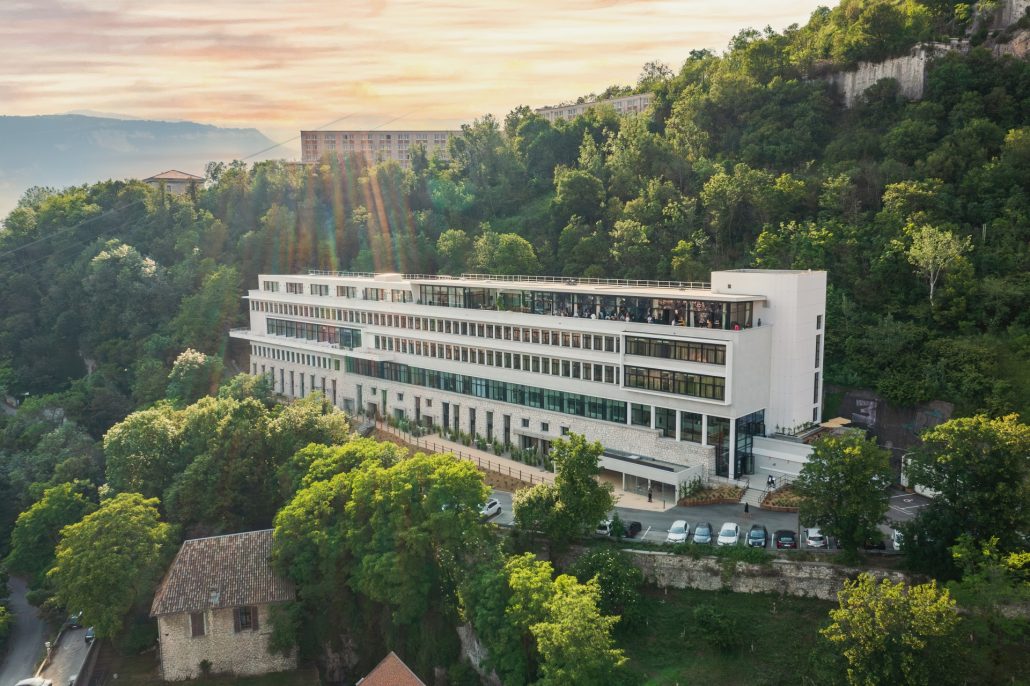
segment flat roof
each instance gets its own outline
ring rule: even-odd
[[[691,282],[555,277],[550,276],[463,274],[459,276],[414,274],[335,272],[312,270],[305,275],[261,274],[258,279],[272,278],[291,279],[315,277],[333,279],[343,282],[363,281],[368,282],[369,286],[386,288],[393,284],[408,284],[490,288],[502,291],[519,292],[529,290],[631,297],[647,297],[673,299],[712,300],[733,302],[766,301],[765,295],[738,293],[715,293],[708,282]]]

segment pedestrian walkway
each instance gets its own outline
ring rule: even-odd
[[[418,437],[390,426],[386,422],[376,421],[376,429],[391,434],[424,451],[438,453],[452,453],[458,458],[475,462],[480,469],[495,472],[516,478],[532,485],[541,483],[554,484],[554,474],[541,468],[525,464],[518,461],[446,439],[434,434]],[[660,512],[675,506],[676,502],[654,498],[649,504],[646,494],[638,494],[622,490],[619,485],[613,481],[607,481],[613,484],[617,507]]]

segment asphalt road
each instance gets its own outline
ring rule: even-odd
[[[37,616],[36,609],[25,601],[26,585],[23,579],[12,576],[9,581],[10,591],[9,605],[15,619],[13,629],[10,636],[8,650],[0,666],[0,685],[7,686],[12,685],[23,679],[33,676],[37,665],[42,656],[45,631],[45,623]]]
[[[41,676],[52,680],[55,686],[63,686],[67,684],[70,677],[78,674],[84,662],[88,646],[84,639],[86,628],[66,629],[52,656],[51,664],[44,670]]]
[[[735,522],[740,526],[742,539],[753,524],[763,524],[771,536],[776,530],[785,529],[793,531],[799,535],[799,544],[803,548],[797,514],[766,511],[754,508],[746,516],[740,504],[675,507],[663,512],[625,508],[615,508],[624,523],[636,521],[641,522],[642,530],[636,539],[655,544],[663,543],[673,522],[681,519],[689,522],[692,539],[694,529],[699,522],[708,522],[717,532],[725,522]],[[912,519],[930,500],[922,496],[891,490],[890,507],[887,515],[888,523],[881,526],[885,540],[889,540],[894,524]],[[491,521],[502,526],[511,526],[514,520],[511,503],[512,494],[494,489],[491,495],[501,503],[502,512]]]

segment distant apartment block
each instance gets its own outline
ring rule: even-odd
[[[536,109],[535,112],[553,123],[559,119],[570,120],[584,113],[588,110],[598,105],[611,105],[619,115],[643,112],[650,105],[653,99],[653,93],[646,92],[638,94],[603,100],[597,100],[574,104],[545,107]]]
[[[302,162],[307,163],[317,162],[326,154],[341,156],[352,154],[361,154],[372,164],[394,159],[404,168],[410,168],[413,147],[420,145],[424,147],[428,156],[436,156],[449,160],[448,141],[461,132],[450,130],[420,131],[326,131],[301,131],[302,147]]]

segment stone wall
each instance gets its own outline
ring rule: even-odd
[[[175,681],[195,678],[201,675],[199,664],[203,660],[210,660],[212,673],[230,673],[238,675],[252,675],[296,669],[297,663],[295,654],[288,657],[268,652],[268,642],[272,629],[268,605],[258,606],[258,630],[235,632],[233,608],[206,611],[206,632],[204,636],[192,637],[189,613],[158,616],[158,629],[162,675],[166,681]]]
[[[894,582],[911,580],[904,573],[884,570],[867,570],[825,563],[776,559],[765,565],[736,562],[714,557],[692,558],[688,556],[655,551],[626,550],[631,560],[643,573],[646,580],[660,587],[691,588],[702,590],[728,590],[741,593],[774,593],[833,601],[846,580],[853,579],[865,570],[878,578],[888,578]],[[573,558],[583,553],[585,549],[574,549],[569,556]]]
[[[990,28],[995,29],[1003,29],[1020,20],[1026,13],[1030,5],[1030,0],[1003,0],[999,5],[990,24]]]
[[[890,59],[880,62],[860,62],[854,70],[838,72],[829,75],[825,78],[840,91],[848,108],[853,107],[865,91],[882,79],[894,79],[898,83],[901,95],[910,100],[920,100],[924,92],[927,66],[932,59],[953,50],[965,50],[965,44],[957,41],[951,44],[937,43],[929,43],[916,46],[912,48],[909,55]]]

